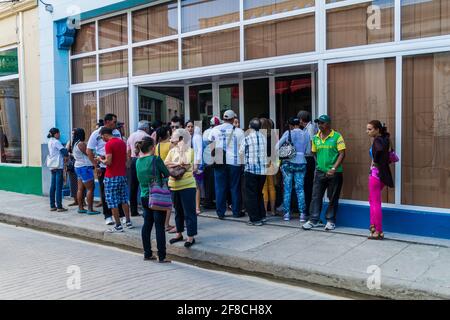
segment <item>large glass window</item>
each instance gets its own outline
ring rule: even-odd
[[[128,41],[127,30],[128,30],[127,23],[127,14],[122,15],[98,21],[99,33],[99,49],[106,49],[119,46],[126,45]]]
[[[97,121],[97,98],[96,91],[87,92],[79,93],[72,94],[72,124],[73,128],[82,128],[85,130],[87,137],[95,130]]]
[[[19,80],[0,81],[0,163],[13,163],[18,164],[22,162],[21,126],[20,102],[19,93]]]
[[[370,2],[327,10],[327,49],[331,49],[354,46],[372,44],[377,43],[390,42],[394,40],[394,10],[395,0],[375,0]]]
[[[306,8],[315,6],[315,0],[244,0],[244,19],[251,19],[255,18],[274,14],[284,12]]]
[[[181,4],[182,6],[182,32],[188,32],[211,27],[239,21],[239,0],[182,0]]]
[[[96,56],[91,56],[89,57],[75,59],[71,61],[72,83],[73,84],[83,83],[88,82],[92,82],[97,80],[96,67]]]
[[[244,82],[244,124],[241,124],[241,127],[247,128],[250,120],[255,117],[263,118],[270,118],[269,85],[269,78],[262,78],[264,79],[246,80]]]
[[[99,98],[99,110],[101,118],[106,114],[111,113],[117,115],[117,121],[125,123],[125,136],[128,137],[130,133],[129,126],[128,128],[129,120],[129,114],[128,91],[128,88],[107,90],[100,91]]]
[[[183,47],[183,68],[185,69],[211,65],[228,63],[240,61],[240,39],[239,28],[234,28],[221,31],[204,34],[183,39],[182,45]]]
[[[446,0],[402,0],[401,3],[402,39],[406,40],[411,39],[450,34],[450,1]]]
[[[212,85],[204,85],[202,86],[193,86],[189,87],[190,118],[190,120],[197,121],[202,121],[202,125],[204,129],[209,127],[208,121],[213,115],[213,106]]]
[[[133,48],[133,76],[157,73],[178,70],[178,42],[175,40],[141,47]]]
[[[100,80],[105,80],[119,78],[123,78],[128,76],[128,50],[121,50],[123,51],[118,51],[106,53],[99,55],[99,66]]]
[[[132,13],[133,35],[133,42],[139,42],[158,38],[178,34],[178,20],[177,1],[173,1],[171,2],[149,7]]]
[[[72,47],[72,55],[84,53],[91,52],[96,50],[96,38],[95,22],[91,22],[93,23],[83,24],[79,30],[77,30],[76,35],[75,41]]]
[[[371,141],[366,132],[366,124],[372,120],[379,120],[386,124],[391,135],[393,144],[395,141],[395,57],[386,59],[380,59],[328,65],[328,113],[332,120],[332,127],[343,135],[347,148],[344,163],[344,172],[345,176],[342,197],[346,199],[368,201],[368,171],[371,163],[369,152]],[[386,188],[383,192],[383,202],[394,203],[394,190]],[[392,166],[393,175],[395,174]]]
[[[306,52],[315,50],[315,24],[314,13],[293,18],[266,22],[245,27],[245,58],[246,60]]]
[[[450,53],[446,52],[419,56],[405,57],[403,61],[403,94],[402,141],[402,204],[450,208],[450,60]]]

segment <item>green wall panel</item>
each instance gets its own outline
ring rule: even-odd
[[[28,194],[42,195],[42,171],[41,167],[14,167],[0,166],[0,190],[4,190],[14,192]]]

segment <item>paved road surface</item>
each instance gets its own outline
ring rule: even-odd
[[[206,299],[262,299],[340,299],[338,297],[303,288],[278,283],[259,278],[208,270],[176,262],[165,264],[143,261],[142,256],[136,253],[73,239],[65,238],[37,231],[0,224],[0,299],[160,299],[164,300],[177,299],[197,300]]]

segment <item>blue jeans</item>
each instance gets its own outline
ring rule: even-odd
[[[290,215],[290,209],[292,189],[292,184],[295,183],[295,188],[297,196],[298,202],[298,207],[302,214],[306,214],[306,208],[304,186],[304,180],[306,172],[306,164],[297,164],[285,161],[282,165],[281,168],[283,176],[284,192],[284,202],[283,200],[284,214]]]
[[[50,198],[50,207],[53,208],[62,208],[62,200],[63,178],[63,169],[53,169],[55,170],[51,170],[51,177]],[[55,203],[55,195],[56,197],[56,206]]]
[[[237,217],[240,216],[241,204],[241,178],[242,170],[241,166],[224,165],[220,165],[215,167],[214,172],[215,177],[216,207],[217,216],[221,217],[225,216],[226,208],[227,193],[229,189],[231,193],[232,204],[232,208],[233,216]]]

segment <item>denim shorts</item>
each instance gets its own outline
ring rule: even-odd
[[[105,196],[108,207],[110,209],[118,208],[120,204],[127,204],[129,198],[127,181],[126,177],[122,176],[115,176],[117,177],[107,178],[105,177],[104,183],[105,187]]]
[[[85,166],[83,167],[75,168],[75,172],[79,180],[80,180],[84,183],[94,180],[94,168],[90,166]]]

